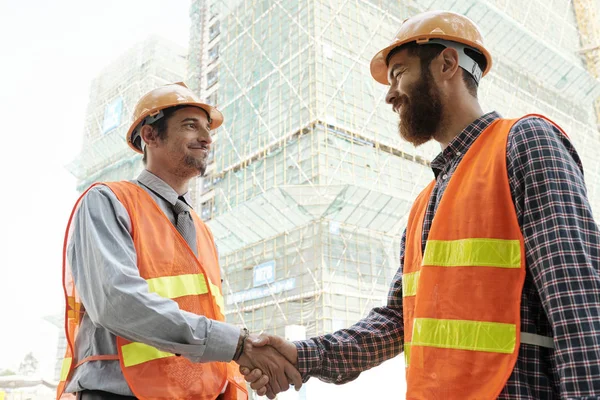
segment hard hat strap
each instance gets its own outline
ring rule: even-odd
[[[161,109],[159,112],[154,115],[150,115],[143,119],[136,127],[133,131],[131,135],[131,142],[134,146],[140,148],[143,152],[145,145],[145,143],[141,137],[140,132],[142,127],[146,125],[150,125],[154,123],[164,117],[164,113]]]
[[[482,76],[482,71],[481,69],[475,60],[466,54],[465,49],[469,49],[470,51],[474,51],[480,53],[478,50],[470,46],[461,43],[439,39],[430,39],[426,42],[421,44],[438,44],[457,50],[459,57],[459,66],[471,74],[477,84],[478,85]]]

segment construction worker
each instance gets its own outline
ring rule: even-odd
[[[248,398],[245,382],[238,371],[238,364],[269,371],[269,386],[273,391],[286,390],[292,382],[299,388],[302,383],[296,369],[273,349],[253,348],[248,331],[224,322],[224,307],[217,251],[210,231],[192,209],[188,188],[190,180],[205,173],[212,141],[211,131],[222,124],[223,116],[216,108],[204,103],[181,82],[160,87],[144,95],[136,105],[131,126],[127,134],[127,142],[134,151],[144,154],[145,169],[134,182],[113,182],[94,185],[83,194],[74,207],[65,237],[63,276],[67,302],[66,319],[67,349],[57,399],[75,392],[80,399],[218,399],[242,400]]]
[[[267,334],[253,343],[257,346],[269,344],[277,349],[298,367],[305,381],[312,376],[338,385],[357,378],[359,374],[405,351],[407,399],[583,399],[600,398],[600,233],[588,201],[581,162],[569,138],[555,123],[540,115],[528,115],[518,119],[504,119],[496,112],[483,113],[476,95],[480,79],[490,71],[493,62],[476,25],[468,18],[451,12],[429,11],[405,20],[392,43],[374,55],[370,67],[374,80],[390,87],[385,100],[400,115],[399,134],[416,146],[435,139],[443,150],[431,163],[435,179],[416,197],[401,244],[401,265],[391,285],[387,306],[374,308],[369,315],[348,329],[294,343]],[[241,368],[252,388],[264,393],[260,371]]]

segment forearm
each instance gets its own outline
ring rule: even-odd
[[[376,366],[400,353],[403,349],[403,329],[402,314],[398,309],[386,307],[372,309],[368,316],[351,327],[326,335],[313,338],[307,340],[294,342],[298,352],[298,369],[303,377],[303,381],[307,381],[311,376],[317,377],[323,381],[338,384],[346,383],[355,379],[364,371]]]
[[[295,342],[297,350],[297,366],[305,382],[313,375],[326,382],[341,384],[354,380],[363,372],[403,352],[404,328],[403,314],[402,269],[404,261],[406,234],[406,229],[402,236],[400,247],[400,266],[391,284],[387,298],[387,306],[372,309],[369,315],[348,329],[343,329],[331,334],[317,337],[307,340]]]
[[[184,356],[194,362],[230,361],[234,354],[240,334],[240,328],[181,310],[175,301],[148,292],[143,280],[137,292],[121,291],[114,287],[104,291],[106,298],[99,302],[102,306],[86,310],[94,322],[102,326],[115,335],[119,336],[131,341],[140,342],[150,345],[164,351]],[[117,312],[113,310],[127,310],[127,312]]]

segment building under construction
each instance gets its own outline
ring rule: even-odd
[[[140,154],[132,152],[124,140],[131,121],[134,107],[142,95],[155,88],[162,85],[183,80],[186,75],[187,65],[187,50],[165,39],[154,36],[134,46],[102,70],[100,74],[92,81],[86,115],[81,153],[66,167],[78,180],[78,190],[83,191],[93,183],[100,181],[130,180],[135,178],[143,167]]]
[[[507,118],[536,112],[549,116],[568,132],[583,160],[590,199],[596,214],[600,214],[600,172],[598,116],[594,103],[600,94],[597,23],[593,3],[580,0],[527,1],[503,0],[431,0],[409,1],[371,0],[192,0],[190,14],[192,21],[189,52],[188,83],[226,115],[224,125],[216,131],[213,161],[199,193],[197,208],[212,230],[220,252],[228,321],[245,325],[255,332],[266,331],[290,337],[313,336],[353,324],[373,307],[382,304],[399,263],[399,244],[412,201],[433,176],[428,164],[440,150],[434,143],[416,149],[398,137],[397,116],[383,100],[387,89],[370,78],[369,65],[372,55],[389,42],[405,18],[428,9],[445,9],[466,15],[479,25],[495,61],[491,73],[482,80],[479,95],[485,111],[497,110]]]

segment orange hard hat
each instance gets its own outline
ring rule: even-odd
[[[475,23],[467,17],[456,13],[445,11],[427,11],[407,19],[402,24],[392,43],[377,53],[371,61],[370,68],[373,78],[382,84],[389,85],[387,58],[390,52],[397,47],[407,43],[414,42],[421,44],[433,43],[442,44],[448,43],[447,47],[457,47],[452,43],[457,43],[480,52],[487,59],[486,67],[480,76],[485,76],[492,66],[492,57],[483,44],[483,37]]]
[[[126,139],[129,146],[137,152],[143,153],[142,146],[142,140],[140,134],[140,128],[145,125],[154,123],[162,117],[162,110],[172,107],[186,105],[198,107],[206,111],[210,117],[210,128],[215,129],[223,123],[223,116],[221,112],[214,107],[203,102],[182,82],[178,82],[159,87],[145,94],[137,103],[133,114],[132,123],[127,133]]]

